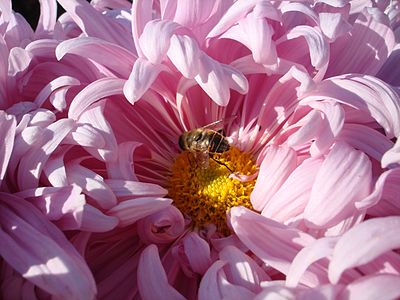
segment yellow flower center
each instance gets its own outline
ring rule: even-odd
[[[250,154],[240,151],[237,147],[231,146],[230,150],[223,153],[214,155],[214,159],[221,163],[218,163],[209,157],[209,166],[205,168],[200,167],[192,153],[186,151],[179,154],[176,158],[172,168],[172,173],[168,187],[169,195],[174,201],[176,207],[191,218],[194,227],[201,228],[209,224],[214,224],[217,228],[218,232],[224,235],[230,234],[226,221],[226,213],[231,207],[238,206],[244,206],[251,209],[250,196],[255,184],[255,179],[244,182],[230,177],[231,173],[230,168],[235,174],[246,175],[251,175],[257,173],[257,168]]]

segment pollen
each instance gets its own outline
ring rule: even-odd
[[[214,155],[213,158],[209,158],[208,167],[200,167],[196,161],[192,153],[185,151],[179,154],[176,158],[172,167],[172,174],[169,180],[168,191],[169,196],[173,199],[176,207],[183,213],[191,218],[193,227],[200,229],[207,225],[211,224],[215,225],[219,233],[225,236],[229,235],[230,231],[227,224],[226,215],[230,208],[236,206],[244,206],[250,209],[253,209],[250,202],[250,196],[255,184],[255,179],[247,181],[242,181],[235,178],[235,176],[231,176],[231,169],[235,174],[251,176],[257,172],[256,164],[250,154],[240,151],[238,148],[231,146],[229,150],[223,153]]]

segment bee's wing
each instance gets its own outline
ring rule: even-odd
[[[211,129],[217,131],[220,129],[222,129],[224,126],[226,124],[233,121],[237,117],[236,115],[221,119],[206,125],[200,128],[207,129]]]

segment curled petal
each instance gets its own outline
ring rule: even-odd
[[[332,283],[337,283],[339,280],[343,271],[350,268],[366,264],[382,254],[392,249],[398,249],[400,246],[400,236],[398,232],[400,224],[400,217],[396,216],[389,217],[370,219],[352,228],[344,234],[339,240],[334,249],[332,259],[329,266],[329,278]]]
[[[256,292],[260,291],[260,282],[270,280],[269,276],[265,272],[256,262],[242,251],[234,246],[226,246],[219,254],[220,259],[225,262],[226,262],[225,269],[228,277],[233,284],[239,285],[245,287],[251,291]]]
[[[138,228],[138,233],[141,239],[145,243],[166,244],[174,241],[183,234],[185,227],[185,221],[181,212],[174,206],[168,206],[168,207],[152,214],[139,220],[137,224]]]
[[[122,90],[125,80],[120,79],[116,78],[101,78],[91,83],[83,89],[76,95],[71,104],[68,113],[69,117],[74,119],[78,119],[81,114],[93,103],[107,97],[114,95],[122,94]]]
[[[140,99],[143,95],[150,87],[153,84],[160,72],[164,71],[168,71],[168,67],[161,64],[154,64],[147,60],[143,58],[138,58],[135,62],[133,66],[132,70],[128,79],[125,83],[123,87],[123,92],[128,101],[133,104]]]
[[[226,262],[220,261],[216,261],[211,266],[203,277],[200,283],[198,299],[200,300],[215,299],[251,299],[254,297],[254,293],[247,289],[241,286],[232,284],[227,280],[223,268]]]

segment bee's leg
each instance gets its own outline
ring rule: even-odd
[[[210,155],[210,158],[213,160],[217,163],[225,167],[232,173],[234,173],[232,169],[230,168],[224,163],[216,159],[214,156]]]
[[[187,152],[187,159],[190,165],[191,169],[195,168],[196,167],[196,163],[194,158],[193,157],[191,152]]]

